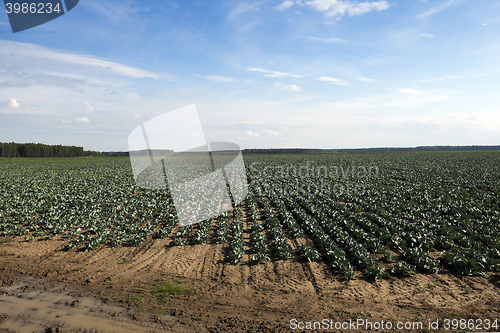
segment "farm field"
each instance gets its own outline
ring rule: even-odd
[[[23,276],[43,277],[54,283],[65,283],[84,295],[93,295],[135,309],[166,312],[180,318],[172,329],[187,327],[201,331],[234,331],[235,325],[258,331],[288,331],[290,319],[319,320],[326,318],[345,320],[361,318],[392,320],[423,320],[442,318],[498,318],[500,255],[500,153],[489,152],[441,153],[244,155],[250,194],[234,209],[217,217],[186,227],[179,226],[172,200],[167,190],[145,190],[135,185],[128,158],[0,159],[0,267],[3,285]],[[161,298],[152,291],[166,281],[189,287],[187,294]]]

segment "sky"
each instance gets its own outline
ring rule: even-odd
[[[82,0],[74,9],[53,21],[22,32],[12,33],[6,11],[0,11],[0,142],[34,142],[82,146],[87,150],[128,151],[128,137],[133,130],[154,117],[190,105],[196,105],[206,140],[233,142],[244,148],[279,148],[284,147],[329,148],[396,147],[434,145],[500,145],[500,2],[463,0],[349,1],[333,0],[193,1],[155,0],[145,1]]]

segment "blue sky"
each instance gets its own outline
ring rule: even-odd
[[[0,141],[29,142],[78,145],[93,150],[127,150],[127,136],[140,124],[165,112],[193,104],[197,107],[207,140],[235,142],[243,148],[280,147],[341,148],[432,145],[500,144],[500,65],[500,3],[495,1],[449,0],[361,1],[319,0],[274,1],[146,1],[82,0],[72,11],[49,23],[15,34],[11,32],[6,12],[0,14]]]

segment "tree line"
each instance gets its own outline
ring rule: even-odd
[[[392,147],[370,148],[337,149],[319,149],[297,148],[281,148],[245,149],[241,152],[244,154],[297,154],[320,153],[373,153],[396,152],[440,152],[463,151],[496,151],[500,150],[500,145],[483,146],[475,145],[473,146],[429,146],[407,147]]]
[[[92,151],[84,151],[83,147],[58,145],[49,145],[38,143],[16,143],[12,142],[8,143],[0,143],[0,157],[73,157],[96,156],[103,156],[103,153]]]
[[[430,146],[408,147],[359,148],[355,149],[319,149],[297,148],[279,148],[257,149],[243,149],[242,154],[296,154],[319,153],[369,153],[392,152],[411,152],[450,151],[496,151],[500,150],[500,146],[477,146]],[[0,142],[0,157],[74,157],[97,156],[120,157],[128,157],[130,152],[107,152],[85,151],[82,147],[58,145],[49,145],[38,143],[4,143]]]

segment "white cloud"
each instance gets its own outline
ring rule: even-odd
[[[415,89],[411,88],[402,88],[398,89],[395,89],[398,91],[405,94],[414,96],[422,94],[422,91],[420,90]]]
[[[234,19],[241,14],[246,13],[244,12],[258,11],[260,10],[259,6],[263,3],[262,2],[258,2],[256,3],[251,4],[245,3],[241,3],[234,8],[230,11],[227,17],[229,19]]]
[[[363,77],[358,77],[357,79],[364,82],[376,82],[377,80],[369,78]]]
[[[237,139],[242,140],[246,140],[246,138],[243,138],[239,136],[236,136]]]
[[[264,77],[277,78],[285,77],[287,76],[291,76],[292,74],[284,72],[273,71],[261,68],[250,68],[250,67],[246,69],[249,71],[251,71],[265,73]]]
[[[58,68],[64,65],[69,65],[81,67],[85,70],[94,69],[98,71],[131,78],[157,78],[161,77],[157,74],[114,62],[99,59],[93,56],[70,53],[52,49],[43,46],[27,43],[15,42],[0,40],[0,58],[7,60],[11,60],[23,59],[23,63],[42,63],[47,68],[49,64]]]
[[[444,77],[432,79],[423,80],[420,82],[425,82],[425,83],[438,81],[451,80],[467,78],[481,77],[486,75],[484,74],[472,74],[470,75],[455,75],[447,77]]]
[[[413,95],[401,92],[396,89],[388,89],[390,90],[386,93],[375,94],[329,102],[326,106],[332,110],[364,112],[372,113],[375,110],[379,110],[383,112],[390,109],[399,110],[403,107],[419,107],[426,104],[438,103],[449,100],[458,92],[446,90],[426,90],[419,94]]]
[[[438,126],[443,130],[461,129],[463,133],[469,134],[473,131],[491,132],[500,134],[500,116],[497,114],[453,114],[449,115],[437,115],[422,117],[416,117],[407,121],[410,123]]]
[[[7,25],[7,26],[11,24],[4,22],[0,21],[0,25]]]
[[[55,115],[57,114],[53,111],[49,109],[37,109],[36,107],[32,107],[8,108],[4,108],[0,107],[0,113],[6,114],[31,115],[43,115],[41,116],[50,115]]]
[[[280,134],[276,131],[268,130],[263,129],[262,131],[269,134],[277,136]]]
[[[195,76],[201,77],[211,81],[220,82],[234,82],[235,80],[233,78],[221,76],[212,75],[206,76],[199,75],[195,74]]]
[[[73,119],[76,121],[74,122],[83,123],[90,123],[90,122],[89,118],[85,117],[79,117],[81,118],[77,118]]]
[[[309,6],[318,11],[325,12],[326,17],[334,17],[346,15],[352,16],[361,15],[373,11],[379,11],[387,9],[391,6],[387,1],[365,2],[358,3],[356,2],[336,0],[313,0],[311,1],[306,1],[304,4]]]
[[[435,36],[431,34],[425,33],[421,34],[418,36],[425,38],[435,38]]]
[[[340,79],[324,76],[322,76],[318,78],[315,80],[323,81],[342,86],[348,86],[349,84],[348,82]]]
[[[276,82],[275,85],[276,86],[284,90],[289,93],[292,92],[298,92],[302,90],[301,88],[294,84],[289,85],[281,84],[280,82]]]
[[[260,137],[259,133],[255,133],[251,131],[246,131],[246,134],[250,136],[256,137]]]
[[[431,8],[417,16],[419,18],[423,19],[427,18],[444,9],[448,7],[456,2],[458,2],[454,0],[452,0],[448,2],[435,7]]]
[[[85,105],[84,110],[85,113],[89,114],[93,113],[94,109],[94,107],[88,102],[84,102]]]
[[[54,115],[56,114],[53,110],[42,108],[44,109],[39,109],[36,107],[31,107],[21,106],[17,99],[6,99],[5,102],[0,101],[0,114],[15,114],[22,115],[20,114],[27,115]],[[31,98],[35,97],[32,94],[30,97]]]
[[[135,118],[140,118],[143,116],[139,113],[134,113],[133,116]]]
[[[346,41],[346,40],[336,37],[323,38],[319,37],[307,37],[305,38],[311,40],[316,41],[332,43],[345,43]]]
[[[286,0],[288,1],[285,1],[279,5],[274,7],[273,8],[277,10],[282,11],[286,10],[294,6],[294,2],[292,1]]]
[[[20,104],[15,100],[17,99],[10,99],[9,108],[11,108],[15,109],[20,108]]]
[[[148,6],[140,6],[133,7],[133,1],[121,1],[120,6],[116,6],[114,2],[110,1],[105,1],[101,0],[99,1],[85,1],[79,3],[83,6],[89,7],[90,11],[104,16],[108,20],[114,22],[129,22],[133,19],[133,15],[139,12],[149,11]],[[169,7],[175,9],[176,4],[171,2],[170,1]],[[167,5],[168,1],[162,1],[162,5]],[[164,10],[166,8],[161,8]]]
[[[61,120],[61,123],[67,124],[72,122],[68,120],[67,120]]]

